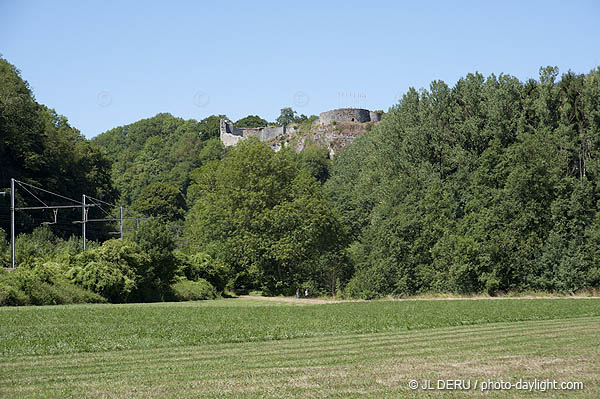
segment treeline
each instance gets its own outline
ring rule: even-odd
[[[326,183],[326,192],[343,225],[349,229],[352,241],[347,250],[357,270],[346,289],[351,296],[407,295],[422,292],[486,292],[539,290],[571,292],[600,285],[600,215],[598,211],[600,172],[600,68],[585,75],[568,72],[559,79],[557,68],[540,69],[540,79],[523,82],[506,75],[485,77],[470,73],[452,88],[440,81],[434,81],[428,90],[409,90],[378,126],[336,157],[331,179]]]
[[[137,211],[155,216],[155,205],[149,204],[153,198],[162,197],[166,206],[173,207],[171,219],[183,219],[184,215],[193,204],[181,202],[177,195],[186,197],[193,171],[212,161],[221,159],[225,153],[225,149],[219,138],[220,134],[220,119],[228,119],[226,115],[212,115],[200,121],[192,119],[186,120],[163,113],[150,118],[112,129],[93,138],[91,142],[103,148],[107,157],[112,163],[111,173],[113,183],[120,194],[121,203],[128,206],[132,205]],[[269,122],[257,115],[249,115],[236,121],[234,125],[241,128],[254,128],[275,125],[301,124],[314,121],[317,116],[298,115],[292,108],[283,108],[276,122]],[[173,199],[174,205],[166,204]]]
[[[600,287],[600,184],[600,68],[586,74],[558,74],[557,68],[541,68],[539,80],[520,81],[512,76],[469,74],[452,87],[435,80],[427,90],[410,89],[376,126],[331,160],[327,149],[308,144],[300,154],[287,147],[276,153],[258,140],[246,140],[225,149],[218,139],[220,114],[199,121],[182,119],[163,114],[109,131],[88,142],[60,116],[37,104],[14,68],[3,60],[6,97],[1,98],[2,178],[16,177],[76,198],[83,188],[108,201],[129,205],[136,211],[154,217],[123,239],[104,241],[110,236],[97,234],[98,241],[83,253],[76,229],[74,238],[51,227],[18,237],[19,270],[0,275],[0,298],[10,297],[13,303],[38,303],[29,287],[60,286],[87,299],[116,302],[208,298],[228,291],[292,295],[299,287],[315,294],[368,298],[390,295],[400,296],[431,292],[488,293],[534,290],[572,292]],[[312,119],[284,107],[276,123],[311,123]],[[253,127],[271,124],[259,116],[250,115],[236,122],[240,126]],[[0,261],[6,266],[9,252],[6,241],[0,240]],[[31,127],[45,117],[50,118],[40,131]],[[59,144],[66,155],[63,159],[50,149]],[[40,221],[30,220],[24,231],[31,231]],[[52,274],[52,279],[27,281]],[[44,301],[68,302],[67,298]],[[18,140],[26,142],[21,151]]]
[[[186,120],[167,114],[159,114],[153,117],[110,130],[95,137],[92,142],[105,150],[107,156],[112,162],[112,179],[121,196],[120,199],[123,204],[132,205],[142,194],[143,189],[154,182],[167,184],[171,191],[178,190],[182,196],[186,194],[191,171],[212,160],[220,159],[224,153],[224,148],[219,139],[219,122],[222,115],[213,115],[199,122],[192,119]],[[144,198],[152,195],[149,193],[144,193]],[[183,212],[188,209],[184,206]]]

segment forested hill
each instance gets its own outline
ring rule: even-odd
[[[503,75],[485,78],[479,74],[469,74],[451,88],[441,81],[434,81],[428,90],[409,90],[378,125],[335,158],[332,174],[324,188],[343,225],[349,228],[355,242],[349,247],[357,271],[347,288],[352,295],[367,297],[385,294],[402,294],[427,291],[458,292],[541,290],[575,291],[584,287],[598,287],[600,283],[600,215],[598,208],[600,197],[600,67],[587,74],[566,73],[559,78],[557,68],[541,68],[539,80],[520,81],[514,77]]]
[[[193,119],[185,120],[166,113],[162,113],[150,118],[141,120],[131,124],[112,129],[95,137],[92,142],[103,148],[111,161],[113,182],[121,194],[121,203],[128,205],[134,203],[144,188],[153,183],[161,183],[164,189],[177,190],[184,196],[189,184],[190,172],[209,160],[220,159],[225,151],[219,140],[219,121],[222,115],[213,115],[199,122]]]
[[[411,89],[386,113],[383,120],[330,160],[328,150],[311,144],[298,154],[289,145],[276,152],[259,139],[249,139],[225,150],[218,137],[220,114],[198,121],[162,114],[107,131],[89,142],[60,115],[37,102],[14,67],[0,58],[0,187],[7,187],[10,176],[77,199],[86,193],[111,203],[119,201],[137,212],[161,217],[120,241],[108,240],[94,253],[100,263],[85,261],[86,251],[79,259],[86,276],[95,276],[95,267],[112,268],[121,261],[124,275],[133,271],[156,284],[153,298],[166,298],[176,273],[187,270],[186,278],[211,280],[220,292],[226,285],[238,293],[259,290],[271,294],[293,294],[299,286],[317,294],[332,294],[366,298],[434,292],[459,293],[545,291],[576,292],[600,287],[600,67],[586,74],[564,73],[552,67],[541,68],[539,78],[525,81],[506,75],[468,74],[453,86],[434,80],[428,89]],[[60,262],[62,272],[71,270],[74,261],[46,254],[45,246],[27,245],[36,258]],[[111,258],[116,246],[142,254],[151,248],[155,259]],[[57,225],[22,241],[35,243],[66,226]],[[28,220],[24,212],[19,221],[19,231],[28,231],[45,220]],[[235,123],[246,126],[264,125],[267,121],[252,115]],[[0,197],[0,222],[7,226],[8,199]],[[172,228],[181,228],[181,244],[176,255]],[[79,232],[79,227],[68,221],[63,236]],[[8,257],[8,246],[0,239],[0,262]],[[23,264],[36,265],[20,255],[26,251],[16,249]],[[33,203],[20,192],[19,204]],[[110,235],[97,232],[94,238],[104,241]],[[118,295],[110,300],[125,301],[133,297]],[[65,275],[70,281],[78,284],[74,275]],[[164,276],[152,269],[159,264]],[[128,246],[137,239],[137,249]]]

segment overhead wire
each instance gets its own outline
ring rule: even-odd
[[[78,204],[82,204],[82,202],[67,197],[50,191],[44,189],[15,179],[15,182],[19,183],[20,185],[24,184],[30,187],[55,196],[74,202]]]

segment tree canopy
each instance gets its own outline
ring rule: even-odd
[[[234,123],[235,127],[240,128],[255,128],[266,127],[268,124],[268,122],[257,115],[249,115],[239,120]]]
[[[568,72],[558,80],[558,69],[548,67],[540,70],[540,79],[523,82],[506,75],[485,77],[470,73],[451,88],[441,81],[433,81],[428,90],[409,90],[380,123],[337,157],[326,190],[344,225],[349,227],[354,243],[350,248],[358,270],[349,286],[355,295],[366,296],[434,291],[489,292],[532,289],[571,291],[599,285],[600,267],[598,253],[600,167],[600,68],[584,76]]]
[[[344,229],[330,211],[326,200],[322,197],[320,184],[308,173],[300,168],[294,153],[286,150],[275,153],[266,144],[250,139],[239,143],[220,163],[203,166],[195,177],[195,187],[198,197],[188,216],[186,233],[189,239],[190,251],[205,251],[215,258],[223,261],[231,267],[234,276],[233,287],[239,290],[260,289],[270,293],[291,293],[304,282],[312,281],[323,289],[333,280],[344,278],[344,265],[340,265],[339,258],[345,238]]]
[[[222,115],[213,115],[199,122],[174,117],[169,114],[159,114],[151,118],[141,120],[132,124],[112,129],[94,138],[93,142],[101,146],[113,162],[112,177],[115,184],[121,193],[121,202],[126,205],[133,204],[141,194],[144,188],[153,183],[165,183],[174,186],[185,196],[191,171],[201,166],[204,162],[221,157],[224,153],[224,147],[218,138],[219,124]]]
[[[10,177],[78,200],[83,193],[111,204],[117,203],[154,218],[121,239],[89,243],[87,252],[78,237],[65,238],[80,232],[80,209],[69,219],[51,227],[33,229],[49,219],[48,214],[18,213],[18,232],[28,232],[17,237],[18,265],[26,270],[2,279],[0,296],[5,303],[64,303],[71,291],[78,300],[142,301],[184,298],[211,298],[228,288],[241,293],[257,289],[269,294],[290,294],[302,286],[313,292],[368,298],[429,292],[488,293],[534,290],[570,292],[600,288],[600,67],[586,74],[560,73],[556,67],[541,68],[538,80],[521,81],[508,75],[467,74],[452,87],[434,80],[427,89],[410,89],[372,128],[331,159],[329,151],[306,140],[301,154],[284,145],[278,153],[254,137],[225,148],[218,138],[221,114],[200,120],[185,120],[165,113],[112,129],[89,141],[54,110],[38,103],[15,67],[0,58],[0,189],[9,187]],[[299,116],[292,108],[283,108],[277,122],[285,127],[292,123],[299,138],[311,128],[316,116]],[[0,198],[0,264],[7,266],[10,256],[4,236],[9,229],[8,196]],[[268,122],[254,114],[236,121],[237,127],[263,127]],[[109,226],[88,225],[88,238],[106,240]],[[38,199],[24,189],[17,189],[18,205],[36,205]]]

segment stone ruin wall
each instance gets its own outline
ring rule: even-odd
[[[341,109],[337,109],[321,113],[320,116],[319,121],[321,125],[328,125],[334,122],[353,122],[357,123],[374,122],[379,122],[381,119],[381,114],[375,111],[370,111],[365,109],[355,108],[345,108]]]
[[[270,141],[285,134],[285,128],[283,127],[246,128],[235,128],[232,122],[221,118],[220,125],[220,138],[225,146],[232,146],[237,144],[241,140],[250,137],[257,137],[261,141]]]
[[[320,113],[318,129],[313,128],[311,136],[313,141],[324,147],[329,148],[332,153],[338,152],[344,147],[352,142],[354,138],[363,134],[368,130],[365,123],[370,122],[378,123],[383,115],[379,112],[356,108],[343,108]],[[241,140],[251,137],[256,137],[263,142],[270,142],[271,147],[277,152],[283,144],[287,145],[293,137],[297,141],[296,150],[301,151],[304,146],[305,137],[296,137],[297,132],[293,126],[288,128],[282,127],[247,128],[236,128],[230,120],[220,119],[220,138],[225,146],[234,146]],[[275,140],[279,137],[283,140]]]

